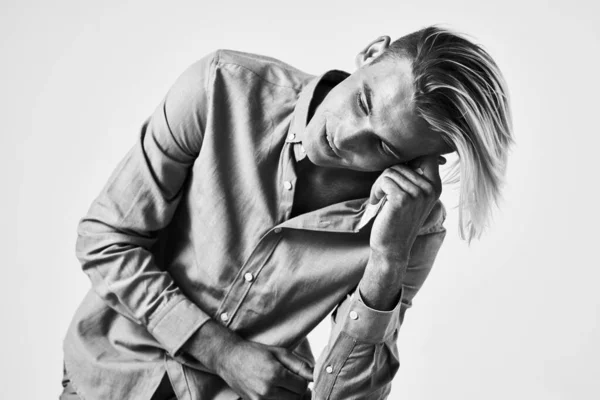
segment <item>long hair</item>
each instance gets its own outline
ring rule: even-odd
[[[489,54],[480,46],[471,42],[461,35],[446,29],[431,26],[394,40],[376,62],[393,57],[407,57],[411,60],[414,79],[414,90],[413,105],[417,115],[423,118],[433,130],[439,132],[448,145],[458,153],[458,159],[451,167],[446,183],[460,181],[459,212],[459,235],[469,242],[474,238],[479,238],[487,226],[493,207],[498,204],[505,175],[508,151],[513,143],[511,114],[507,87],[499,68]]]

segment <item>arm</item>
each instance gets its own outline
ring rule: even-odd
[[[192,65],[179,77],[150,118],[145,122],[136,142],[119,164],[79,225],[76,246],[76,254],[96,293],[111,307],[122,315],[143,326],[176,361],[183,362],[191,358],[198,369],[216,373],[246,398],[255,398],[254,393],[273,395],[277,399],[293,398],[294,392],[303,393],[313,373],[307,366],[285,349],[269,347],[246,341],[214,321],[185,295],[172,279],[169,273],[161,269],[151,251],[157,240],[159,232],[168,226],[181,200],[184,184],[202,146],[210,101],[214,88],[214,76],[218,61],[217,54],[212,53]]]
[[[371,232],[371,254],[363,276],[356,291],[339,305],[332,318],[333,325],[328,345],[315,366],[315,399],[344,399],[348,398],[383,399],[389,394],[392,379],[400,366],[396,341],[407,309],[412,306],[412,300],[423,284],[431,269],[446,232],[443,226],[445,212],[441,203],[436,201],[440,191],[432,190],[431,195],[413,199],[417,207],[412,206],[404,199],[399,206],[386,177],[375,183],[371,198],[376,201],[385,194],[392,202],[385,205],[376,219]],[[386,182],[385,187],[381,192],[381,182]]]
[[[143,125],[133,146],[119,163],[79,224],[77,229],[76,254],[96,293],[111,307],[124,316],[146,328],[169,354],[174,355],[193,332],[209,319],[208,315],[187,298],[176,285],[169,274],[158,266],[151,250],[157,239],[159,232],[169,224],[182,196],[182,188],[191,167],[199,153],[204,135],[208,92],[206,88],[213,64],[213,53],[188,68],[177,80],[151,116]]]

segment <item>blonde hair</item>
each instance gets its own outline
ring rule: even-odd
[[[504,180],[508,153],[514,141],[512,137],[512,124],[507,87],[499,68],[486,51],[457,33],[435,26],[431,26],[405,36],[393,42],[376,62],[392,57],[407,57],[411,60],[414,78],[414,91],[413,104],[418,115],[424,119],[434,131],[440,132],[447,144],[457,152],[458,160],[452,165],[446,182],[460,182],[459,213],[459,233],[461,238],[470,242],[473,238],[479,238],[487,226],[493,206],[497,206]]]

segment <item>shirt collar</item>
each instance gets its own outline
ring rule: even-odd
[[[294,153],[297,162],[301,160],[306,156],[302,143],[308,121],[309,109],[314,97],[316,88],[321,84],[327,83],[336,85],[351,75],[343,70],[330,70],[319,76],[312,78],[301,91],[293,113],[292,119],[286,142],[293,143]]]
[[[339,204],[332,205],[324,209],[314,211],[308,214],[316,218],[292,219],[282,224],[292,228],[327,230],[348,230],[357,232],[367,225],[378,214],[386,200],[385,196],[376,204],[369,204],[368,198],[352,200]],[[302,143],[307,123],[310,106],[315,94],[315,91],[319,84],[336,85],[348,77],[349,73],[339,70],[330,70],[310,80],[301,91],[293,113],[292,119],[286,142],[292,144],[296,161],[302,160],[306,155]],[[341,218],[333,219],[321,217],[330,214],[329,209],[335,210],[334,214],[337,215],[347,210],[354,218]]]

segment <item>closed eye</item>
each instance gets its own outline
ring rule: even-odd
[[[396,156],[391,150],[386,143],[382,140],[380,140],[380,145],[382,149],[383,152],[388,155],[396,157],[394,156]]]
[[[388,143],[381,139],[379,141],[382,152],[387,155],[393,157],[397,159],[401,158],[397,153]]]
[[[357,95],[357,103],[359,107],[363,112],[367,117],[369,115],[369,111],[365,101],[364,100],[362,94],[362,92],[358,92]]]

